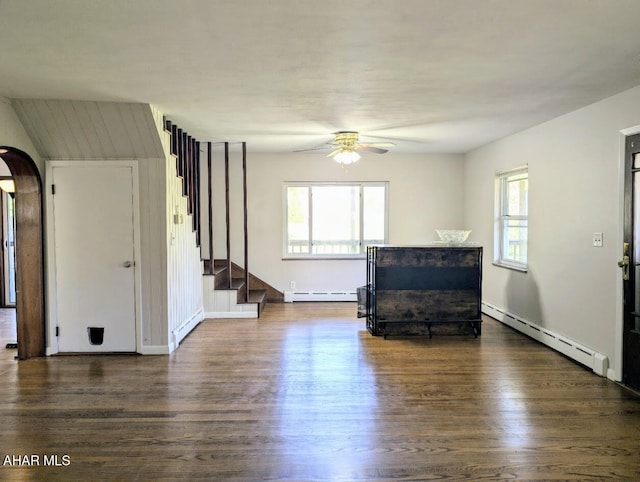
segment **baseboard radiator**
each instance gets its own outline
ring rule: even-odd
[[[181,341],[204,319],[204,308],[200,308],[199,310],[188,319],[186,320],[178,327],[171,332],[171,337],[169,348],[170,353],[177,349]]]
[[[600,376],[607,377],[608,373],[608,357],[576,342],[566,337],[557,334],[545,328],[510,313],[505,310],[482,301],[482,312],[491,317],[542,343],[591,369]]]
[[[355,290],[351,291],[333,290],[322,290],[304,291],[294,290],[288,291],[284,290],[284,302],[307,301],[357,301],[357,294]]]

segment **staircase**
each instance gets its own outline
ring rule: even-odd
[[[211,272],[204,274],[203,282],[205,313],[205,318],[259,318],[264,309],[267,302],[283,302],[285,296],[281,292],[249,273],[249,283],[251,287],[248,291],[243,269],[233,262],[231,271],[227,268],[226,260],[215,260]]]
[[[257,317],[259,317],[268,300],[267,295],[267,289],[257,288],[247,290],[247,285],[244,278],[244,270],[234,263],[232,263],[232,268],[230,273],[227,266],[226,260],[214,260],[213,272],[211,274],[214,278],[214,290],[219,291],[224,290],[235,291],[235,297],[236,305],[255,305],[257,312]]]
[[[258,318],[268,301],[283,302],[284,294],[248,272],[247,194],[246,181],[246,144],[242,142],[243,164],[244,238],[244,268],[232,262],[230,258],[231,251],[229,181],[229,142],[224,142],[225,182],[226,242],[227,259],[215,259],[213,251],[213,238],[212,155],[212,142],[202,143],[206,148],[206,164],[201,162],[201,143],[184,131],[165,118],[164,123],[165,130],[171,137],[171,153],[176,159],[176,175],[183,180],[183,194],[187,199],[188,212],[190,216],[203,263],[203,298],[206,318]],[[201,178],[205,180],[207,190],[200,188],[203,184]]]

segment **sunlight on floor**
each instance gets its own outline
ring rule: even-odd
[[[356,473],[370,462],[371,451],[362,449],[376,440],[376,416],[362,417],[363,412],[373,414],[378,410],[377,390],[375,374],[364,358],[359,335],[353,331],[352,323],[345,323],[344,329],[337,323],[309,326],[288,326],[282,349],[282,376],[278,387],[281,398],[279,435],[290,442],[292,447],[306,447],[305,452],[315,454],[312,461],[298,453],[289,454],[287,464],[293,467],[303,465],[309,473],[335,474]]]

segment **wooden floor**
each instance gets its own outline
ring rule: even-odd
[[[0,480],[136,480],[341,481],[364,480],[640,480],[640,398],[628,390],[581,367],[492,319],[485,319],[482,338],[459,336],[384,340],[370,335],[355,315],[356,303],[269,304],[260,320],[219,320],[202,322],[172,356],[89,356],[55,357],[18,362],[14,360],[15,350],[4,350],[0,358],[0,457]],[[6,462],[29,455],[40,459],[31,466],[7,466]],[[0,336],[11,338],[11,315],[0,316]],[[55,460],[60,467],[43,466]]]

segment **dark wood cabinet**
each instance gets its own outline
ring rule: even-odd
[[[465,245],[403,246],[379,245],[367,247],[367,285],[358,289],[358,316],[366,318],[368,332],[377,336],[423,334],[431,335],[435,333],[458,334],[468,333],[478,336],[481,330],[482,247]]]

